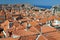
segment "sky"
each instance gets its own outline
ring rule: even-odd
[[[60,4],[60,0],[0,0],[0,4],[19,4],[28,3],[34,5],[43,5],[48,6],[46,5],[51,6],[55,5]]]

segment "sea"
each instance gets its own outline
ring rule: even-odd
[[[52,8],[52,6],[44,5],[34,5],[35,7],[44,8],[48,9]]]

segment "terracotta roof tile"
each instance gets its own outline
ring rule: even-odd
[[[35,33],[28,30],[29,31],[25,30],[17,30],[19,31],[14,31],[13,34],[21,36],[24,36],[35,35]]]
[[[29,30],[32,32],[36,33],[34,34],[39,34],[40,33],[35,27],[31,27]]]
[[[36,26],[38,24],[37,21],[32,21],[30,22],[31,26]]]
[[[36,25],[35,27],[39,32],[41,27],[40,26],[40,25]]]
[[[42,27],[42,33],[46,33],[56,31],[56,29],[52,27]]]
[[[52,33],[48,33],[44,36],[46,37],[48,37],[46,38],[53,40],[51,39],[56,40],[60,40],[60,33],[58,32],[50,32]]]
[[[18,38],[0,38],[0,40],[18,40]]]
[[[35,40],[37,36],[36,35],[32,35],[30,36],[24,36],[19,39],[21,40]]]
[[[37,39],[40,40],[47,40],[47,38],[46,38],[42,35]]]
[[[0,36],[4,36],[4,34],[2,33],[0,33]]]
[[[58,30],[52,27],[46,26],[48,27],[42,26],[37,25],[37,26],[34,27],[39,31],[40,31],[41,26],[42,28],[42,33],[46,33],[56,31]]]
[[[26,28],[27,24],[25,21],[22,25],[25,29]]]
[[[56,20],[60,20],[60,17],[56,17]]]
[[[47,22],[47,18],[44,18],[39,21],[41,23],[46,23]]]
[[[56,16],[51,16],[48,18],[48,20],[52,20],[56,18]]]
[[[9,22],[7,19],[5,22],[0,25],[4,28],[5,32],[8,28]]]
[[[0,25],[4,26],[2,25],[8,25],[9,23],[9,21],[7,19],[5,22]]]
[[[52,37],[45,37],[49,39],[47,40],[57,40]]]

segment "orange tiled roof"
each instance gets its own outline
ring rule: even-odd
[[[36,25],[35,27],[39,32],[41,27],[40,25]]]
[[[9,37],[11,38],[0,38],[0,40],[18,40],[18,38],[13,38]]]
[[[38,24],[37,21],[32,21],[30,22],[31,26],[36,26]]]
[[[47,18],[49,19],[47,20],[53,20],[57,17],[55,16],[51,16]]]
[[[56,20],[60,20],[60,17],[56,17]]]
[[[36,33],[34,34],[39,34],[40,33],[35,27],[31,27],[29,30],[32,32]]]
[[[56,31],[58,30],[53,27],[45,26],[36,25],[38,26],[35,26],[35,27],[39,32],[41,29],[39,28],[43,28],[42,29],[42,33],[46,33]]]
[[[58,32],[50,32],[52,33],[48,33],[44,36],[46,37],[50,40],[60,40],[60,33]]]
[[[37,36],[38,35],[32,35],[30,36],[24,36],[19,39],[21,40],[35,40]]]
[[[0,36],[4,36],[4,34],[2,33],[0,33]]]
[[[28,30],[29,31],[23,30],[17,30],[19,31],[14,31],[13,34],[21,36],[24,36],[35,35],[35,33]]]
[[[0,25],[4,28],[5,32],[8,28],[9,22],[7,19],[5,22]]]
[[[42,35],[37,39],[40,40],[49,40],[47,38]]]
[[[47,22],[47,18],[42,18],[40,21],[40,23],[46,23]]]
[[[56,29],[52,27],[42,27],[42,33],[48,33],[49,32],[56,31]]]

